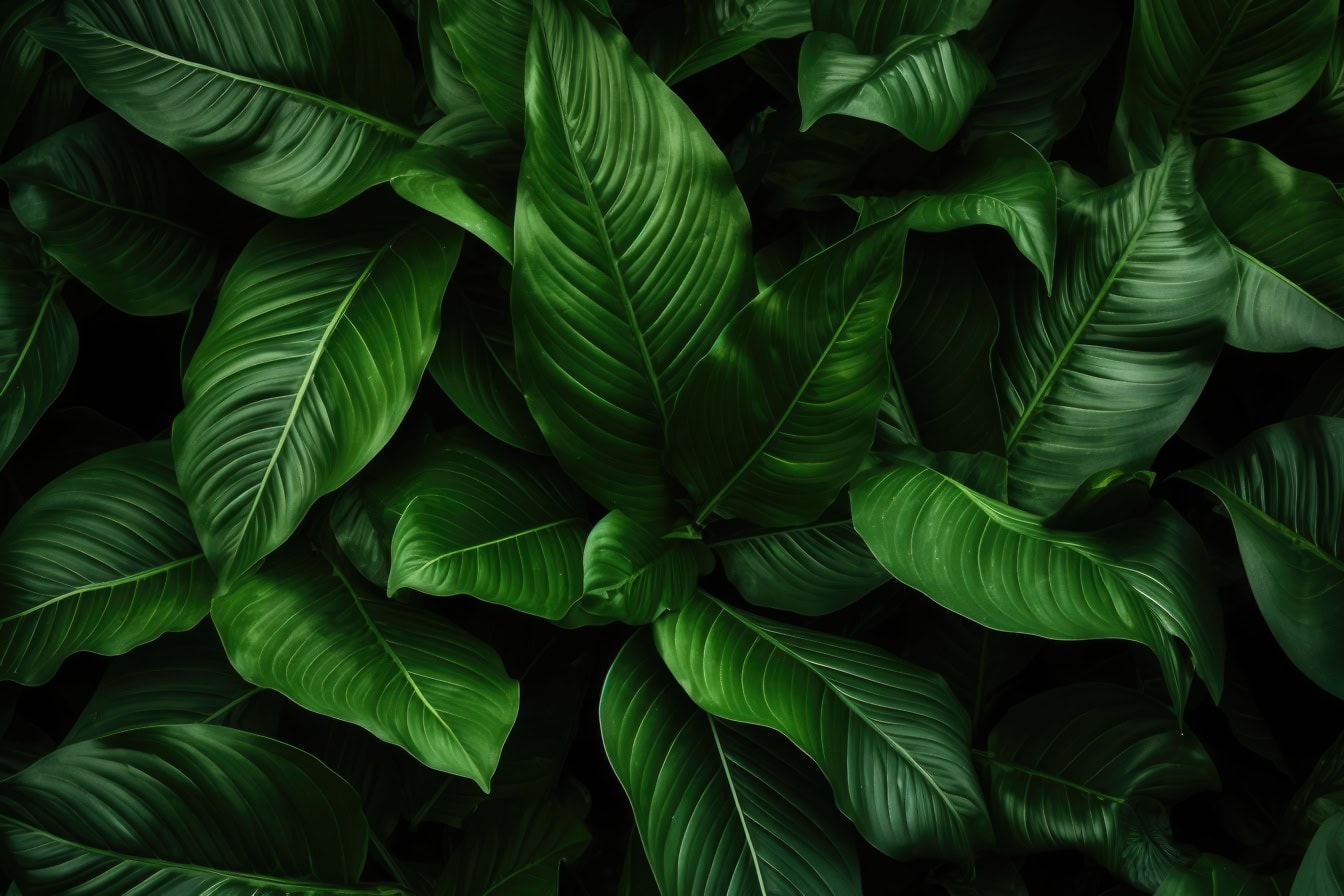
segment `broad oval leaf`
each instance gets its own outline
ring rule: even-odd
[[[827,799],[816,769],[788,744],[770,732],[729,724],[704,712],[689,699],[663,665],[646,634],[639,633],[626,644],[609,669],[598,706],[602,740],[610,764],[633,806],[636,824],[652,874],[663,892],[672,894],[711,893],[726,896],[769,896],[804,893],[814,896],[858,896],[862,893],[858,864],[847,822]]]
[[[0,175],[9,185],[11,206],[21,222],[41,239],[43,249],[96,293],[123,312],[144,315],[170,314],[190,308],[212,279],[217,247],[200,229],[191,208],[192,172],[179,156],[146,139],[110,113],[75,123],[30,147],[0,166]]]
[[[1047,529],[1042,518],[983,495],[947,475],[911,461],[894,459],[892,468],[866,479],[851,494],[856,529],[894,577],[921,591],[941,605],[990,628],[1065,640],[1120,638],[1144,643],[1157,654],[1175,705],[1183,706],[1186,689],[1185,658],[1173,639],[1185,642],[1197,670],[1215,697],[1221,692],[1224,649],[1221,613],[1198,534],[1169,507],[1160,505],[1150,516],[1092,534]]]
[[[393,27],[372,0],[345,0],[335,5],[319,0],[253,0],[250,15],[241,15],[234,0],[66,0],[58,17],[38,23],[30,31],[40,42],[62,55],[94,97],[148,135],[185,155],[202,172],[242,198],[283,215],[304,217],[324,213],[389,177],[394,156],[418,136],[407,124],[411,116],[412,78]]]
[[[518,684],[506,675],[501,659],[491,648],[447,621],[392,601],[365,595],[340,567],[303,557],[295,550],[279,556],[236,588],[215,598],[211,614],[232,664],[250,683],[277,690],[307,709],[361,726],[383,740],[401,746],[427,766],[471,778],[487,792],[506,737],[518,714]]]
[[[597,522],[587,536],[583,552],[583,585],[585,595],[579,606],[585,612],[635,625],[647,624],[669,609],[675,610],[694,591],[697,578],[697,562],[691,547],[683,540],[665,538],[620,511],[612,511]]]
[[[879,406],[888,387],[887,326],[900,289],[906,225],[898,219],[869,226],[803,262],[759,294],[734,319],[696,367],[679,395],[669,426],[667,464],[692,494],[698,525],[712,516],[740,517],[763,526],[780,527],[809,523],[823,512],[858,469],[873,440]]]
[[[655,524],[670,521],[672,486],[662,467],[667,413],[689,372],[744,301],[752,273],[748,215],[725,158],[690,110],[645,66],[613,24],[593,21],[580,5],[543,0],[537,4],[528,59],[528,118],[516,217],[516,263],[511,294],[518,368],[527,401],[556,457],[575,480],[607,506]]]
[[[388,594],[404,587],[439,596],[465,594],[551,619],[560,619],[583,594],[582,552],[587,529],[583,496],[547,461],[507,450],[448,448],[438,459],[431,476],[419,484],[412,480],[405,489],[409,500],[394,530]]]
[[[0,784],[0,859],[28,896],[106,896],[134,892],[189,893],[210,892],[273,896],[298,892],[317,895],[401,892],[357,886],[366,852],[366,829],[357,796],[343,780],[311,756],[278,741],[213,725],[170,725],[125,732],[62,747]]]
[[[51,5],[51,0],[18,0],[0,15],[0,84],[7,85],[0,99],[0,147],[4,144],[30,96],[39,83],[42,58],[42,47],[26,33],[27,26],[43,16]]]
[[[781,732],[816,762],[831,785],[837,804],[870,843],[894,858],[965,858],[987,838],[988,821],[969,753],[970,723],[943,679],[858,641],[767,621],[701,594],[653,624],[658,652],[688,695],[704,710],[723,719],[768,727]]]
[[[1344,656],[1339,649],[1338,634],[1344,626],[1344,440],[1344,418],[1312,416],[1292,419],[1256,431],[1225,455],[1177,475],[1211,491],[1225,505],[1233,521],[1245,570],[1260,610],[1280,646],[1298,668],[1324,690],[1344,699]]]
[[[156,442],[115,450],[78,466],[43,488],[18,511],[0,537],[0,592],[6,596],[0,615],[0,678],[32,685],[47,682],[68,656],[81,651],[117,656],[166,632],[190,629],[207,614],[214,578],[194,535],[179,490],[167,442]]]
[[[558,870],[561,863],[573,861],[585,851],[591,836],[587,828],[565,805],[554,799],[530,805],[505,802],[490,802],[472,814],[466,826],[464,837],[454,848],[435,890],[439,896],[542,896],[559,892]]]
[[[225,587],[290,536],[313,503],[351,478],[387,443],[409,406],[425,370],[437,334],[442,296],[461,246],[461,232],[443,222],[423,217],[394,230],[384,222],[345,215],[314,222],[275,221],[250,241],[226,278],[211,323],[184,376],[185,408],[173,424],[173,450],[182,489],[204,548]]]
[[[1312,839],[1292,884],[1290,896],[1338,896],[1342,892],[1341,883],[1344,878],[1344,813],[1339,813],[1323,823]]]

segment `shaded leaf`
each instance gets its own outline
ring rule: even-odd
[[[686,21],[682,22],[651,16],[634,42],[654,72],[670,85],[740,54],[766,40],[794,37],[811,29],[811,12],[808,0],[693,0],[687,3]]]
[[[464,838],[453,850],[436,891],[444,896],[544,896],[557,893],[559,864],[576,859],[587,846],[591,836],[583,823],[557,800],[531,805],[520,805],[493,801],[475,812],[467,824]]]
[[[579,606],[584,612],[634,625],[647,624],[668,610],[675,610],[695,589],[698,563],[691,548],[684,540],[666,539],[619,511],[613,511],[600,519],[588,534],[583,551],[583,586],[585,595]]]
[[[1205,854],[1199,857],[1192,867],[1175,871],[1165,879],[1156,891],[1156,896],[1286,896],[1288,890],[1272,878],[1253,874],[1245,868],[1217,855]]]
[[[440,25],[446,34],[453,53],[460,65],[462,77],[476,89],[481,101],[494,119],[510,133],[520,134],[524,126],[524,71],[532,14],[532,0],[437,0]]]
[[[38,85],[42,66],[42,46],[25,32],[26,27],[47,13],[50,6],[49,0],[18,0],[0,15],[0,83],[7,86],[0,100],[0,147],[4,146],[28,99]]]
[[[1291,896],[1338,896],[1344,889],[1340,884],[1344,877],[1344,814],[1336,814],[1321,825],[1311,842],[1294,879],[1290,892]]]

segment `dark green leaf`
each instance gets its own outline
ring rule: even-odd
[[[691,0],[686,4],[687,15],[684,23],[652,17],[636,39],[636,44],[654,70],[669,86],[740,54],[766,40],[794,37],[811,29],[811,12],[808,0]]]
[[[1334,816],[1321,825],[1308,848],[1292,884],[1291,896],[1338,896],[1344,892],[1344,849],[1344,812]]]
[[[533,0],[437,0],[440,24],[459,63],[462,77],[476,89],[481,101],[494,119],[510,133],[520,134],[524,127],[524,75],[532,13]]]
[[[6,86],[0,98],[0,147],[2,147],[23,110],[26,102],[38,84],[42,66],[42,47],[25,32],[27,26],[45,14],[51,5],[50,0],[18,0],[0,14],[0,83]]]
[[[1192,867],[1175,871],[1167,877],[1156,891],[1155,896],[1287,896],[1287,888],[1280,885],[1276,879],[1253,874],[1245,868],[1217,855],[1206,854],[1200,856]]]
[[[1344,418],[1344,351],[1337,351],[1320,366],[1288,409],[1287,416],[1303,416],[1317,414]]]
[[[851,35],[867,53],[906,34],[935,34],[948,35],[974,27],[985,15],[991,4],[989,0],[941,0],[931,3],[920,0],[813,0],[813,20],[817,30]]]
[[[436,890],[442,896],[547,896],[557,893],[559,864],[576,859],[586,848],[591,836],[584,824],[557,800],[531,805],[518,805],[505,802],[492,802],[478,810],[467,823],[465,837],[454,849]]]

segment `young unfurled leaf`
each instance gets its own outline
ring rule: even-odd
[[[585,596],[580,605],[581,609],[596,616],[616,619],[631,625],[647,624],[668,610],[677,608],[695,590],[698,563],[691,547],[684,540],[666,539],[619,511],[613,511],[600,519],[588,535],[583,552]]]

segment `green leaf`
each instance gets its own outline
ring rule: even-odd
[[[366,830],[357,797],[347,784],[318,761],[288,745],[249,733],[207,725],[172,725],[125,732],[62,747],[0,785],[0,859],[27,896],[104,896],[135,892],[187,893],[210,892],[279,896],[297,892],[319,896],[402,891],[357,885],[365,860]]]
[[[603,688],[598,711],[607,758],[629,797],[652,874],[664,894],[709,893],[737,896],[800,893],[818,896],[857,896],[862,892],[857,861],[848,825],[826,798],[816,770],[786,742],[767,731],[731,725],[702,711],[688,699],[659,659],[646,634],[640,633],[630,640],[614,660]]]
[[[1329,417],[1300,417],[1257,430],[1225,455],[1177,475],[1212,492],[1226,507],[1233,520],[1243,563],[1259,608],[1276,640],[1294,664],[1320,687],[1344,699],[1344,661],[1336,634],[1344,624],[1344,488],[1344,419]]]
[[[212,279],[216,257],[216,246],[200,229],[192,209],[192,173],[179,156],[144,138],[109,112],[72,125],[30,147],[0,167],[0,175],[9,185],[11,206],[21,222],[41,239],[43,250],[112,305],[125,312],[142,315],[170,314],[190,308]]]
[[[1060,210],[1062,240],[1053,297],[1028,287],[1013,295],[1004,312],[1002,335],[996,346],[1009,473],[1009,500],[1023,508],[1046,514],[1057,509],[1087,477],[1101,469],[1147,469],[1160,447],[1175,433],[1204,386],[1221,343],[1225,313],[1236,290],[1236,270],[1231,249],[1213,225],[1195,189],[1190,145],[1176,140],[1158,166],[1070,202]]]
[[[672,487],[662,467],[666,414],[690,371],[741,305],[752,276],[748,215],[725,158],[693,114],[637,57],[617,29],[557,0],[538,2],[528,59],[529,108],[516,220],[517,252],[512,297],[518,368],[528,403],[554,453],[569,474],[608,507],[655,524],[669,522]]]
[[[48,11],[50,0],[17,0],[0,17],[0,83],[6,85],[0,100],[0,148],[4,145],[30,96],[38,85],[42,66],[42,48],[24,29]]]
[[[1291,844],[1299,837],[1305,843],[1315,830],[1329,818],[1344,811],[1344,733],[1326,749],[1307,778],[1295,794],[1285,814],[1284,841]]]
[[[969,755],[969,720],[942,679],[863,643],[772,622],[701,595],[653,624],[658,651],[684,690],[702,709],[725,720],[761,725],[781,732],[816,762],[831,785],[837,804],[870,843],[894,858],[964,858],[987,837],[989,823]]]
[[[697,561],[691,548],[685,541],[665,539],[620,511],[612,511],[601,519],[588,534],[583,551],[583,585],[585,596],[579,606],[584,612],[634,625],[647,624],[668,610],[678,608],[694,591],[697,578]]]
[[[415,0],[417,39],[428,92],[436,105],[444,113],[455,113],[463,104],[482,107],[480,96],[464,78],[460,62],[453,51],[447,32],[442,25],[438,0]]]
[[[59,17],[36,24],[29,33],[65,58],[94,97],[148,135],[183,154],[205,174],[242,198],[283,215],[305,217],[327,212],[389,177],[394,156],[417,138],[407,125],[411,115],[412,77],[393,27],[372,0],[347,0],[334,6],[319,0],[257,0],[243,16],[234,0],[66,0]]]
[[[554,800],[533,805],[517,805],[504,802],[489,803],[473,814],[467,825],[464,838],[453,850],[436,891],[443,896],[550,896],[557,893],[559,864],[575,860],[586,848],[591,836],[584,824],[559,802]]]
[[[524,127],[524,105],[525,57],[528,49],[533,0],[438,0],[439,22],[460,65],[463,78],[475,88],[490,115],[511,134],[520,134]]]
[[[1065,848],[1082,851],[1150,893],[1180,859],[1171,848],[1153,851],[1145,826],[1162,814],[1161,806],[1219,786],[1219,777],[1210,757],[1194,736],[1183,732],[1169,708],[1134,691],[1108,684],[1086,683],[1063,687],[1037,695],[1009,711],[989,735],[990,806],[1001,848],[1014,852],[1042,852]]]
[[[1275,879],[1254,874],[1241,866],[1217,855],[1205,854],[1199,857],[1191,868],[1178,870],[1169,875],[1157,890],[1155,896],[1286,896],[1287,892]]]
[[[873,441],[878,410],[888,386],[887,325],[899,293],[906,227],[900,219],[865,228],[808,259],[764,290],[735,317],[709,353],[696,366],[678,399],[669,427],[667,465],[689,489],[700,525],[712,515],[743,518],[762,526],[783,527],[809,523],[830,505],[858,468]]]
[[[858,41],[869,42],[862,47],[867,52],[907,34],[937,34],[948,35],[972,28],[980,22],[990,7],[990,0],[941,0],[935,4],[920,0],[813,0],[813,18],[816,30],[846,34]]]
[[[215,598],[211,613],[232,665],[252,684],[277,690],[306,709],[363,727],[379,738],[402,747],[427,766],[470,778],[487,791],[506,737],[518,713],[518,684],[507,677],[500,657],[486,645],[439,617],[368,595],[338,567],[305,557],[296,549],[279,556],[235,589]]]
[[[671,85],[740,54],[766,40],[791,38],[812,29],[809,0],[696,0],[687,4],[686,22],[651,16],[635,41],[650,66],[667,84]]]
[[[1153,506],[1151,491],[1156,475],[1150,471],[1127,472],[1120,470],[1104,470],[1088,478],[1059,510],[1043,521],[1044,526],[1054,529],[1078,531],[1095,531],[1140,515]]]
[[[16,513],[0,538],[0,592],[7,597],[0,623],[0,679],[35,685],[48,681],[68,656],[84,650],[108,656],[124,653],[167,632],[190,629],[206,615],[214,579],[195,538],[179,492],[167,442],[154,442],[112,451],[80,465],[44,487]]]
[[[1344,203],[1329,179],[1290,167],[1255,144],[1219,138],[1200,148],[1196,168],[1197,185],[1215,223],[1233,245],[1242,281],[1237,301],[1228,321],[1228,344],[1259,352],[1288,352],[1310,347],[1338,348],[1344,343]]]
[[[1320,77],[1300,103],[1292,109],[1285,123],[1287,135],[1292,139],[1293,149],[1312,148],[1330,158],[1338,141],[1344,134],[1344,15],[1337,20],[1329,54]]]
[[[1291,896],[1339,896],[1344,890],[1340,882],[1344,880],[1344,812],[1334,816],[1321,825],[1310,844],[1292,884]]]
[[[341,489],[335,496],[328,515],[328,523],[333,537],[341,553],[369,582],[386,587],[390,571],[390,546],[384,533],[375,520],[375,509],[356,481]]]
[[[587,530],[582,495],[545,460],[500,448],[493,450],[462,448],[445,452],[431,479],[408,489],[411,498],[395,527],[388,594],[404,587],[439,596],[465,594],[546,618],[559,619],[583,594],[583,546]]]
[[[433,219],[420,218],[395,230],[368,216],[343,215],[314,222],[277,221],[263,229],[248,244],[225,280],[214,315],[183,379],[186,407],[173,424],[173,451],[182,488],[206,553],[225,588],[291,535],[315,500],[345,483],[386,444],[414,397],[437,336],[441,298],[461,245],[461,232]]]
[[[1337,0],[1137,0],[1116,128],[1115,147],[1133,169],[1157,163],[1170,130],[1177,129],[1201,135],[1223,134],[1287,111],[1305,95],[1321,73],[1327,57],[1339,4]]]
[[[990,628],[1064,640],[1119,638],[1147,644],[1158,656],[1175,705],[1182,706],[1186,690],[1185,657],[1173,640],[1180,639],[1189,649],[1195,668],[1216,698],[1221,691],[1224,647],[1221,614],[1198,534],[1165,504],[1146,517],[1093,534],[1046,529],[1041,518],[980,494],[947,475],[910,461],[895,460],[893,468],[866,479],[851,494],[856,529],[890,573],[947,608]]]

